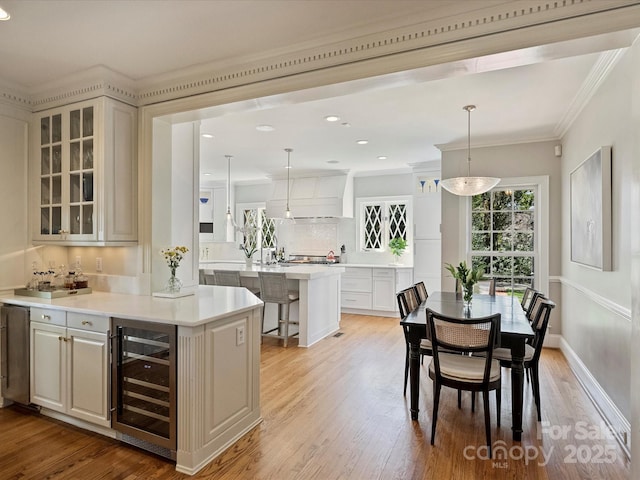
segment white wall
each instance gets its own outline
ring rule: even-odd
[[[633,53],[627,52],[575,120],[563,139],[562,185],[562,299],[563,337],[601,387],[627,419],[631,418],[630,398],[631,276],[631,224],[637,221],[637,211],[632,208],[631,197],[632,164],[638,153],[634,148],[634,139],[638,134],[632,127],[631,107],[633,68]],[[570,262],[570,172],[601,146],[612,145],[612,226],[613,266],[611,272],[603,272]]]

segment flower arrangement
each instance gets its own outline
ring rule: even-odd
[[[186,246],[177,246],[167,249],[161,250],[161,253],[164,257],[173,275],[175,275],[175,271],[179,266],[180,263],[184,256],[189,250]]]
[[[474,285],[483,278],[484,272],[484,267],[470,268],[467,266],[466,261],[463,261],[456,267],[449,263],[445,264],[445,267],[457,281],[459,281],[463,289],[464,300],[468,305],[472,299]]]
[[[389,241],[389,247],[392,254],[395,258],[397,263],[399,258],[403,253],[407,246],[407,242],[404,238],[400,237],[396,237]]]

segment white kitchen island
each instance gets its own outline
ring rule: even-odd
[[[337,265],[326,266],[320,265],[297,265],[293,266],[267,265],[261,266],[257,264],[247,268],[244,264],[206,262],[199,265],[208,273],[215,269],[239,271],[243,284],[250,286],[259,286],[258,277],[258,272],[284,272],[293,289],[300,290],[300,301],[291,305],[291,319],[299,322],[298,347],[308,347],[339,330],[341,303],[341,275],[345,271],[344,267]],[[276,305],[266,304],[265,309],[265,328],[271,325],[275,325],[277,313]]]
[[[120,433],[109,428],[110,413],[108,408],[109,376],[105,363],[109,362],[108,333],[109,317],[177,325],[177,431],[176,470],[193,475],[260,422],[260,333],[262,302],[245,288],[198,286],[194,295],[174,299],[100,292],[52,299],[10,295],[0,296],[0,303],[29,307],[31,312],[32,342],[31,401],[42,407],[42,413],[115,438],[122,438]],[[91,352],[83,362],[71,362],[76,337],[81,342],[83,328],[95,330],[86,333],[85,352]],[[45,375],[46,402],[34,382],[34,369],[41,369],[38,379]],[[34,324],[43,325],[40,329],[42,342],[34,344]],[[92,386],[83,385],[83,379],[91,378]],[[77,396],[84,402],[79,412]],[[101,324],[103,329],[99,333],[96,327]],[[74,366],[79,370],[76,380]],[[91,417],[86,416],[88,411],[94,412]]]

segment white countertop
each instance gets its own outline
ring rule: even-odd
[[[251,267],[247,267],[243,264],[231,263],[210,263],[200,262],[201,266],[205,271],[216,269],[238,271],[241,277],[253,277],[257,278],[260,271],[269,272],[285,272],[287,279],[300,280],[308,280],[344,273],[344,267],[336,265],[326,266],[328,265],[313,265],[309,264],[299,265],[263,265],[255,264]]]
[[[338,264],[343,267],[349,267],[372,268],[384,268],[405,269],[412,269],[413,267],[412,265],[394,264],[376,264],[344,263]]]
[[[102,292],[52,299],[13,295],[0,296],[0,302],[24,306],[63,310],[89,314],[157,322],[192,327],[208,323],[226,317],[230,314],[243,312],[262,305],[262,301],[245,288],[214,286],[198,286],[195,294],[178,298],[170,298]]]

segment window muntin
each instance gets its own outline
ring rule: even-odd
[[[365,251],[376,251],[380,252],[387,251],[389,241],[396,237],[400,237],[408,241],[412,238],[411,223],[410,217],[411,213],[411,199],[404,197],[386,197],[388,198],[358,199],[360,216],[360,250]]]
[[[485,278],[495,278],[497,291],[521,295],[526,287],[535,285],[535,267],[537,256],[536,194],[534,188],[505,188],[474,196],[471,200],[471,259],[474,267],[483,266],[485,270]]]
[[[260,207],[254,208],[242,208],[243,228],[244,233],[243,238],[243,243],[245,246],[255,241],[258,248],[275,248],[277,241],[276,235],[275,220],[267,217],[265,208]]]

